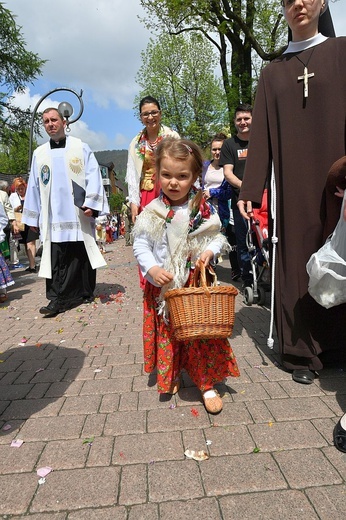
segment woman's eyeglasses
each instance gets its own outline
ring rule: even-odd
[[[158,110],[153,110],[153,111],[141,113],[140,116],[145,119],[149,118],[149,116],[156,117],[159,115],[160,111]]]
[[[281,0],[281,6],[284,7],[291,7],[295,2],[295,0]]]

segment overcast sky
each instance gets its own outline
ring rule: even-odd
[[[56,87],[69,87],[78,92],[83,89],[84,111],[81,119],[72,126],[71,135],[75,135],[86,141],[94,151],[112,149],[127,149],[130,141],[140,128],[140,124],[133,110],[133,100],[139,89],[134,80],[141,64],[141,52],[145,50],[151,34],[137,16],[145,17],[138,0],[2,0],[5,5],[16,17],[17,23],[22,26],[22,32],[28,49],[38,54],[40,58],[48,60],[43,69],[43,74],[34,85],[30,85],[25,94],[16,97],[17,104],[23,108],[34,107],[41,97]],[[346,0],[340,0],[335,3],[330,2],[331,10],[337,35],[346,35]],[[41,103],[39,110],[57,104],[63,100],[71,102],[76,114],[80,110],[77,98],[71,94],[63,93],[55,93]]]

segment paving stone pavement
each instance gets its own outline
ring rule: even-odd
[[[339,417],[346,409],[346,370],[340,367],[323,370],[311,386],[295,384],[290,375],[278,367],[276,356],[266,345],[269,326],[269,306],[244,306],[241,295],[237,295],[235,327],[231,341],[241,370],[241,377],[235,380],[230,378],[220,387],[225,409],[217,416],[208,415],[203,407],[199,393],[185,373],[179,394],[165,398],[156,393],[155,378],[144,373],[142,360],[142,305],[136,264],[130,247],[120,240],[107,247],[107,268],[98,271],[96,303],[84,305],[53,318],[43,318],[37,310],[46,303],[44,280],[20,270],[12,271],[16,284],[9,292],[9,300],[0,306],[2,344],[0,358],[0,518],[43,520],[245,520],[270,519],[333,520],[346,517],[346,456],[332,446],[332,430]],[[184,450],[206,450],[210,459],[200,462],[185,458]],[[228,259],[216,268],[222,284],[231,281]],[[40,484],[37,469],[45,467],[53,468]],[[13,440],[23,440],[21,447],[10,447]]]

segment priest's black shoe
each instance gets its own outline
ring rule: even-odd
[[[339,420],[339,421],[336,425],[333,432],[333,439],[335,447],[340,451],[346,453],[346,430],[343,429],[341,425],[341,420]]]
[[[292,377],[293,381],[303,384],[312,384],[315,378],[315,376],[314,372],[313,372],[308,369],[295,369],[297,370],[293,370]]]
[[[41,307],[39,312],[45,316],[46,317],[51,317],[56,316],[59,312],[63,312],[62,311],[58,303],[57,302],[53,302],[51,301],[47,306]]]

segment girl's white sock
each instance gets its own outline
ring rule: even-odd
[[[216,397],[217,394],[216,393],[214,389],[211,389],[203,393],[203,397],[206,398],[211,398]]]

